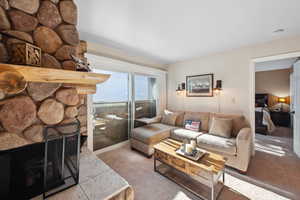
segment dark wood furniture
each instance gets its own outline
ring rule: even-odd
[[[268,131],[268,130],[267,126],[263,124],[263,109],[260,110],[262,111],[255,111],[255,129],[256,133],[258,133],[262,134],[267,135]],[[255,106],[258,107],[263,108],[267,106],[268,104],[269,98],[269,94],[256,94],[255,97]]]
[[[268,106],[269,102],[268,103],[269,99],[269,94],[256,94],[255,97],[255,101],[256,107],[264,107]]]
[[[268,131],[268,127],[267,126],[263,124],[263,112],[257,112],[256,110],[255,115],[255,129],[256,133],[263,134],[263,135],[267,135]]]
[[[271,114],[271,118],[274,124],[277,126],[290,127],[291,125],[291,117],[289,112],[276,112],[272,111]]]

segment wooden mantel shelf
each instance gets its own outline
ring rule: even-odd
[[[87,72],[82,72],[66,70],[54,69],[51,68],[33,67],[19,65],[5,64],[0,63],[0,72],[9,71],[16,71],[23,75],[25,80],[29,82],[36,82],[59,83],[77,84],[82,85],[95,85],[99,83],[105,82],[108,78],[109,80],[110,75]]]
[[[38,67],[34,67],[18,65],[6,64],[0,63],[0,73],[7,71],[15,71],[19,73],[23,76],[25,81],[30,82],[56,83],[70,84],[74,86],[79,94],[92,94],[96,93],[96,84],[102,83],[109,79],[111,75],[95,73],[87,72],[82,72],[66,70],[48,68]]]

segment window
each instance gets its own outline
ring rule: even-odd
[[[166,104],[166,97],[165,93],[166,89],[166,72],[156,69],[111,59],[90,54],[86,54],[95,73],[100,73],[109,74],[112,76],[107,81],[97,85],[97,91],[89,100],[89,109],[93,111],[93,118],[89,118],[90,123],[87,124],[94,126],[93,127],[93,134],[88,141],[88,147],[94,151],[122,142],[130,138],[132,128],[136,125],[136,119],[144,117],[154,117],[161,110],[163,110]],[[92,130],[91,126],[88,130]],[[88,132],[89,136],[92,133]]]
[[[135,99],[136,101],[145,100],[151,100],[155,99],[155,96],[157,96],[156,91],[156,78],[151,77],[143,75],[135,75]]]
[[[101,84],[97,85],[97,89],[96,94],[93,95],[93,108],[94,112],[93,117],[94,131],[93,142],[94,150],[102,149],[108,146],[116,144],[127,140],[130,132],[131,122],[130,115],[129,102],[129,73],[117,72],[98,70],[93,70],[97,73],[111,74],[111,77],[107,81]]]
[[[135,99],[135,119],[146,117],[150,118],[156,116],[157,98],[157,89],[158,91],[156,78],[150,76],[144,75],[135,75],[134,77]],[[139,122],[135,122],[135,127],[136,127],[140,126]]]
[[[109,74],[112,76],[106,82],[97,85],[97,90],[96,94],[93,95],[93,101],[94,103],[113,102],[127,102],[128,100],[129,91],[128,84],[128,73],[118,72],[113,72],[101,70],[94,70],[94,72],[99,73]]]

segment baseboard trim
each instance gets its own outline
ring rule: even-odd
[[[128,140],[125,141],[120,143],[107,147],[104,148],[99,150],[94,151],[93,153],[97,155],[100,154],[110,151],[120,148],[129,144],[131,142]]]

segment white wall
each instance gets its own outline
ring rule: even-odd
[[[266,93],[271,94],[278,97],[286,97],[290,96],[290,69],[284,69],[282,70],[278,70],[266,71],[256,72],[255,77],[256,78],[255,83],[255,89],[256,93]]]
[[[244,114],[249,120],[251,115],[250,105],[252,90],[251,81],[251,77],[250,62],[256,58],[286,53],[291,52],[300,51],[300,36],[297,37],[287,38],[266,43],[258,45],[241,48],[226,52],[214,54],[170,65],[168,69],[168,108],[176,110],[205,111],[216,112],[218,107],[217,97],[187,97],[176,95],[175,91],[178,83],[185,82],[186,75],[192,75],[214,73],[215,77],[215,80],[223,80],[223,89],[221,99],[221,112],[228,113],[233,113]]]

